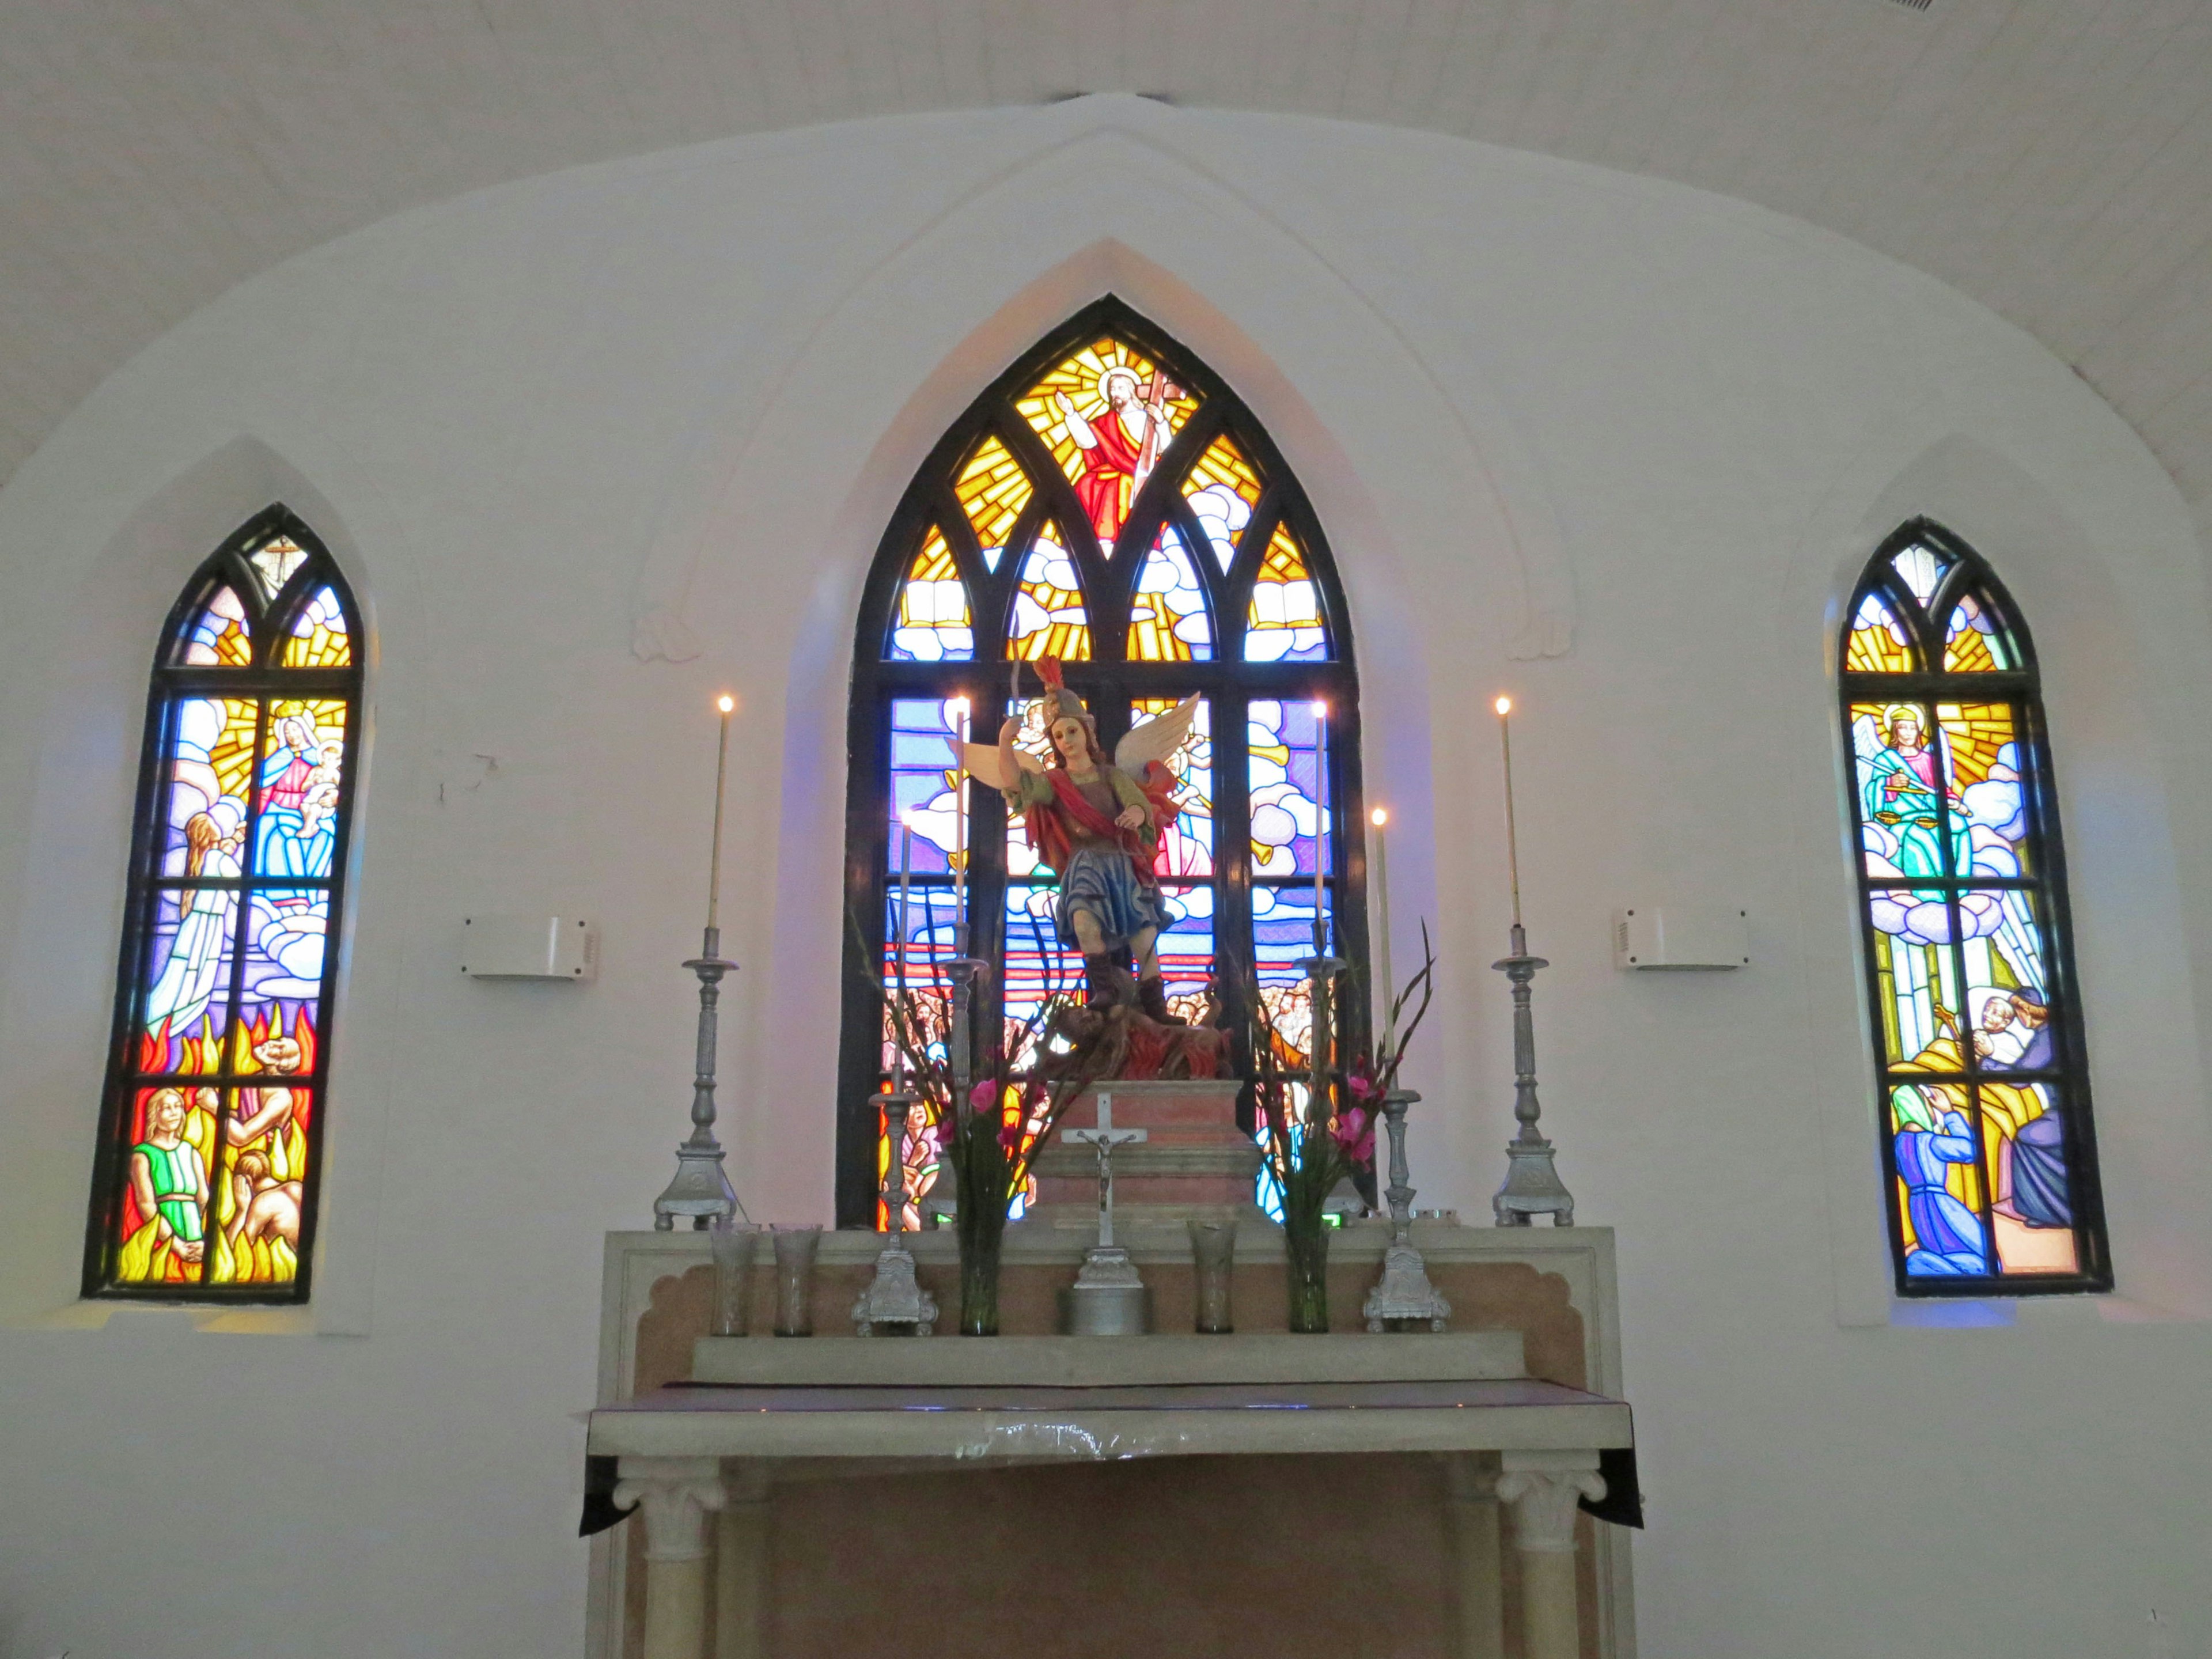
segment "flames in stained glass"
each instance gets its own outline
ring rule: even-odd
[[[1213,655],[1212,627],[1200,580],[1174,526],[1164,526],[1141,570],[1132,601],[1127,654],[1133,661],[1210,660]]]
[[[1007,632],[1009,658],[1030,661],[1050,655],[1065,661],[1085,660],[1091,656],[1088,623],[1079,577],[1073,559],[1062,544],[1054,526],[1047,526],[1024,558]]]
[[[1322,618],[1317,591],[1301,552],[1286,528],[1279,526],[1270,542],[1251,591],[1243,655],[1248,661],[1325,661],[1330,655],[1327,632]]]
[[[886,657],[893,660],[921,661],[969,660],[975,655],[972,619],[966,586],[959,575],[957,562],[941,532],[932,526],[911,562],[899,592]]]

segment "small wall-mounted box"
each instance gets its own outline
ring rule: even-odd
[[[465,917],[459,970],[469,977],[581,983],[596,980],[599,951],[597,929],[587,919],[518,913],[492,913]]]
[[[1747,910],[1723,907],[1638,907],[1614,913],[1613,934],[1616,968],[1626,969],[1717,970],[1737,969],[1749,963]]]

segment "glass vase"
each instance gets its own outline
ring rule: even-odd
[[[1231,1297],[1237,1224],[1234,1221],[1208,1222],[1193,1219],[1186,1223],[1193,1248],[1194,1289],[1194,1331],[1200,1334],[1231,1334],[1234,1328]]]
[[[815,1257],[822,1231],[820,1225],[787,1226],[778,1224],[773,1231],[778,1291],[775,1335],[801,1337],[812,1335],[812,1286]]]
[[[959,1334],[969,1336],[996,1336],[1000,1330],[999,1296],[1003,1229],[978,1228],[972,1232],[963,1227],[960,1238],[960,1293]]]
[[[1326,1334],[1330,1327],[1326,1281],[1329,1231],[1318,1215],[1310,1218],[1291,1216],[1286,1211],[1285,1229],[1288,1297],[1288,1328],[1295,1334]]]
[[[719,1217],[709,1232],[714,1267],[714,1302],[709,1332],[715,1336],[745,1336],[748,1333],[748,1295],[750,1267],[758,1237],[758,1227],[748,1222],[738,1222],[729,1217]]]

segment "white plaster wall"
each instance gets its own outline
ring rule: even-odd
[[[1584,1218],[1620,1229],[1626,1358],[1653,1524],[1636,1542],[1641,1650],[1649,1659],[2195,1654],[2212,1644],[2206,1100],[2208,618],[2198,545],[2177,494],[2133,434],[2040,347],[1937,283],[1790,220],[1672,186],[1440,138],[1097,98],[1054,108],[890,121],[750,139],[527,182],[391,221],[257,278],[175,331],[100,388],[0,495],[0,1652],[13,1656],[573,1654],[581,1645],[586,1548],[573,1537],[603,1231],[643,1219],[683,1125],[716,689],[739,694],[724,1073],[738,1183],[756,1217],[827,1218],[844,696],[854,600],[884,517],[941,425],[1037,332],[1110,288],[1202,351],[1269,422],[1329,526],[1355,610],[1377,798],[1392,802],[1399,940],[1432,918],[1447,974],[1417,1075],[1421,1198],[1483,1215],[1509,1123],[1500,954],[1505,894],[1490,696],[1515,692],[1527,908],[1536,947],[1547,1115]],[[368,603],[375,652],[317,1303],[307,1313],[212,1320],[74,1304],[148,648],[178,583],[239,519],[281,496],[324,532]],[[1911,512],[1939,515],[1992,556],[2029,612],[2049,677],[2120,1297],[1911,1323],[1887,1298],[1830,680],[1836,609],[1874,542]],[[603,918],[603,975],[590,989],[464,983],[453,966],[462,914],[538,904]],[[1615,906],[1726,892],[1752,909],[1755,965],[1734,975],[1627,977],[1611,969],[1604,929]]]

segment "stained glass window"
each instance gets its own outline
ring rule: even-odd
[[[88,1295],[198,1301],[295,1302],[307,1297],[319,1189],[335,952],[329,948],[342,899],[360,676],[352,603],[329,556],[306,526],[281,507],[269,508],[220,549],[187,586],[155,659],[121,959],[118,1012],[88,1229],[85,1279]]]
[[[1899,1293],[1909,1296],[2012,1294],[2110,1289],[2079,1000],[2067,939],[2063,872],[2037,673],[2027,634],[2008,596],[1978,555],[1936,525],[1913,523],[1879,552],[1856,595],[1844,641],[1843,718],[1852,758],[1851,781],[1890,1237]]]
[[[1266,431],[1212,371],[1142,318],[1110,299],[1086,310],[1013,363],[944,435],[886,530],[858,629],[851,719],[848,893],[852,912],[841,1064],[837,1214],[842,1225],[875,1225],[882,1178],[895,1156],[907,1170],[910,1210],[937,1177],[926,1141],[887,1122],[877,1098],[890,1080],[879,983],[896,981],[901,841],[906,821],[916,825],[905,912],[908,993],[932,995],[926,968],[956,951],[953,700],[966,698],[985,742],[1009,709],[1027,714],[1040,688],[1030,662],[1054,655],[1097,718],[1107,744],[1194,693],[1201,699],[1188,740],[1171,761],[1178,811],[1164,835],[1159,880],[1171,921],[1158,944],[1169,1003],[1188,1018],[1212,1012],[1244,1031],[1243,977],[1253,974],[1287,1035],[1305,1040],[1297,959],[1312,953],[1319,873],[1322,923],[1334,953],[1364,962],[1361,848],[1334,828],[1359,822],[1357,690],[1340,591],[1321,525]],[[1052,872],[992,788],[969,788],[966,948],[1002,968],[979,1030],[1011,1034],[1054,995],[1082,994],[1082,957],[1058,933]],[[1033,725],[1017,741],[1042,760],[1050,747]]]

